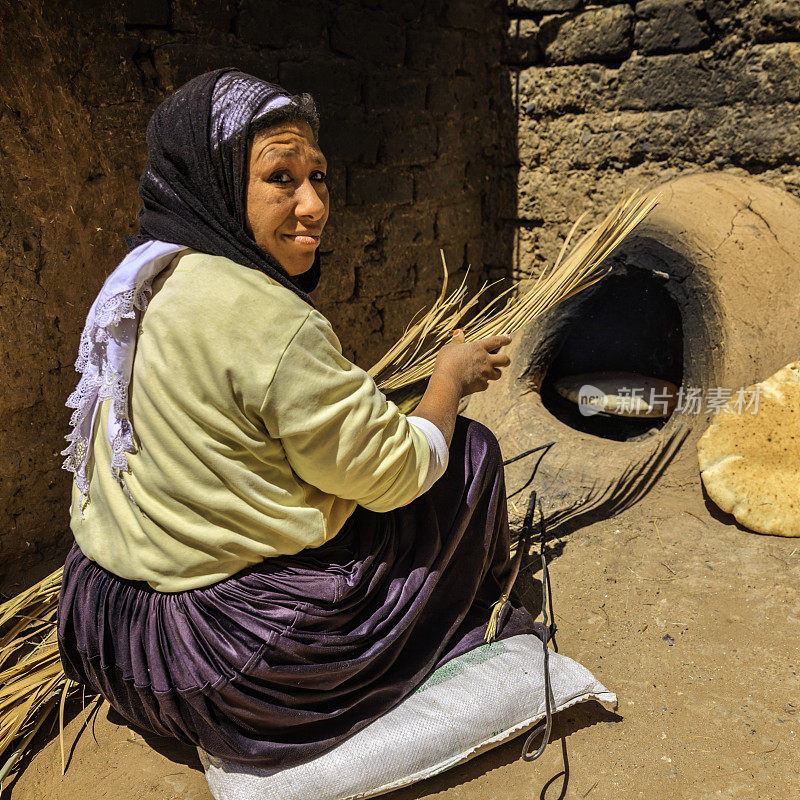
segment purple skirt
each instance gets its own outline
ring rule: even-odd
[[[502,462],[496,437],[483,425],[459,416],[447,471],[429,491],[404,507],[380,514],[358,507],[335,538],[320,547],[266,560],[211,586],[175,593],[158,593],[145,583],[121,579],[86,558],[75,544],[66,561],[58,613],[59,648],[66,675],[96,690],[129,721],[159,734],[173,736],[226,760],[278,769],[303,763],[329,750],[401,702],[438,666],[482,643],[492,604],[499,599],[510,571],[509,536]],[[501,616],[498,638],[534,631],[533,619],[525,609],[511,602]]]

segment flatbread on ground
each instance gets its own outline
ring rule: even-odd
[[[743,408],[736,395],[722,408],[698,442],[698,454],[702,480],[709,497],[724,511],[733,515],[740,524],[756,532],[789,537],[800,537],[800,361],[788,365],[766,380],[743,391],[751,398],[757,392],[757,413],[752,413],[753,408]]]
[[[588,406],[600,413],[631,418],[664,418],[670,416],[677,402],[678,387],[667,381],[634,373],[609,371],[605,372],[588,373],[564,377],[556,380],[553,385],[559,395],[582,406]]]

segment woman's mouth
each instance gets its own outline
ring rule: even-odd
[[[320,234],[303,234],[283,234],[284,237],[300,245],[316,247],[320,242]]]

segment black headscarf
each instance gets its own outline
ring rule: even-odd
[[[291,96],[280,87],[230,68],[204,73],[186,83],[158,106],[147,127],[148,158],[138,191],[144,204],[138,215],[140,234],[127,238],[130,249],[148,240],[159,240],[187,246],[198,251],[226,257],[242,265],[261,271],[296,293],[305,301],[313,305],[307,294],[315,288],[320,278],[319,251],[310,270],[292,277],[247,234],[245,223],[248,141],[253,124],[271,116],[280,108],[286,109],[293,102]]]

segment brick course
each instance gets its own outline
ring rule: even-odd
[[[588,211],[583,230],[595,223],[628,191],[653,185],[686,172],[722,169],[753,175],[800,196],[800,5],[794,0],[642,0],[625,4],[607,2],[590,4],[568,0],[518,0],[510,5],[506,57],[518,120],[516,221],[513,225],[515,269],[536,271],[556,257],[564,237],[578,214]]]

